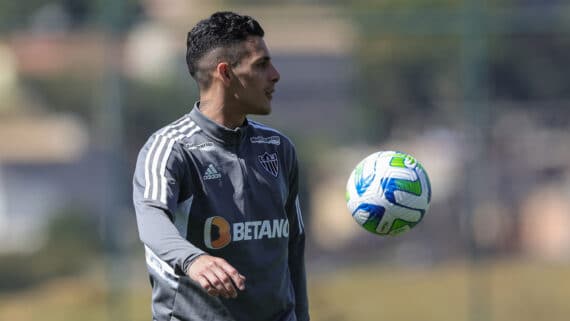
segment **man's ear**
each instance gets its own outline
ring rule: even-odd
[[[228,63],[224,62],[221,62],[217,65],[216,70],[216,76],[225,84],[229,84],[233,75],[232,74],[231,69]]]

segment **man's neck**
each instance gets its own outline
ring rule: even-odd
[[[242,125],[245,121],[245,115],[241,114],[235,112],[236,109],[229,106],[221,100],[209,99],[205,97],[201,97],[199,107],[202,114],[218,124],[231,129],[234,129]]]

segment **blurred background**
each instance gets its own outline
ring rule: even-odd
[[[240,1],[154,0],[0,0],[0,320],[97,320],[150,320],[150,290],[131,201],[131,179],[137,151],[152,132],[189,111],[197,96],[197,88],[187,72],[184,58],[186,33],[199,20],[218,10],[231,10],[256,17],[262,25],[275,63],[282,76],[274,96],[273,115],[255,119],[280,129],[296,143],[301,163],[302,202],[308,234],[307,259],[312,320],[507,321],[568,320],[570,287],[570,4],[561,0],[329,0],[244,0]],[[358,161],[374,151],[395,149],[411,153],[425,165],[433,185],[432,207],[420,225],[406,234],[390,238],[377,237],[357,226],[346,209],[344,197],[346,180]]]

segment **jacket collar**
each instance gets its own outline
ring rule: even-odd
[[[234,129],[230,129],[215,122],[206,116],[200,111],[199,106],[200,102],[199,101],[195,103],[193,108],[189,114],[192,119],[207,135],[221,143],[233,145],[238,145],[245,137],[249,123],[247,117],[241,126]]]

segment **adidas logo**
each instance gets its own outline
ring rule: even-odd
[[[206,170],[203,177],[204,180],[208,180],[217,179],[221,178],[222,175],[219,173],[213,164],[210,164]]]

